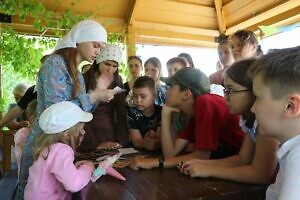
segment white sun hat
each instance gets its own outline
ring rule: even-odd
[[[52,105],[45,110],[44,110],[39,119],[39,123],[40,127],[46,135],[47,134],[54,134],[59,133],[68,129],[80,122],[88,122],[92,120],[93,116],[92,114],[87,112],[83,111],[80,107],[73,103],[68,101],[63,101]]]

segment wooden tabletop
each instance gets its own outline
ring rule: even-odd
[[[116,169],[128,180],[122,181],[109,176],[102,176],[97,182],[88,184],[75,199],[90,200],[98,199],[105,200],[116,200],[120,199],[125,200],[129,199],[154,200],[166,200],[168,199],[173,200],[190,199],[213,200],[261,200],[265,199],[266,186],[238,183],[212,178],[201,179],[199,178],[191,178],[182,174],[176,169],[156,169],[135,171],[129,168],[125,168],[121,169]]]

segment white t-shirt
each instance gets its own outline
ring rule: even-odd
[[[275,183],[270,185],[267,190],[266,195],[266,200],[300,200],[300,135],[294,137],[283,143],[277,153],[277,157],[279,160],[279,171],[277,175]]]

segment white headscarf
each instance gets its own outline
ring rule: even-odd
[[[105,46],[105,47],[100,53],[97,57],[96,59],[96,63],[98,64],[104,61],[109,60],[114,61],[118,63],[120,62],[122,55],[122,53],[119,47],[115,45],[113,45],[109,44]]]
[[[93,41],[98,42],[107,42],[107,33],[104,27],[96,21],[88,19],[89,20],[85,20],[81,21],[73,26],[71,30],[59,41],[58,42],[54,50],[55,51],[61,49],[70,47],[72,48],[76,48],[76,44],[78,43],[85,42],[89,42]]]

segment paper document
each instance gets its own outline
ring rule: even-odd
[[[139,153],[138,152],[136,149],[132,148],[119,148],[118,151],[123,155],[131,154],[135,153]]]
[[[118,86],[117,86],[113,89],[115,92],[115,94],[118,94],[126,91],[126,89],[123,89]]]

